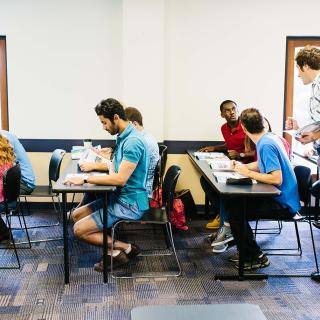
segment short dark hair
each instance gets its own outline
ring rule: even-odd
[[[240,120],[242,124],[249,133],[254,134],[261,133],[264,129],[264,118],[263,116],[258,109],[253,108],[249,108],[242,111],[242,112],[240,116]]]
[[[143,126],[143,119],[141,114],[139,110],[133,107],[127,107],[125,110],[125,114],[128,120],[134,122],[134,121],[138,123],[141,126]]]
[[[228,103],[232,103],[235,104],[236,108],[237,107],[237,103],[232,100],[224,100],[220,105],[220,111],[222,114],[223,110],[223,106]]]
[[[98,116],[102,115],[103,117],[107,118],[113,122],[114,120],[114,115],[116,114],[123,120],[127,120],[124,110],[124,108],[120,102],[115,99],[111,98],[107,98],[109,99],[103,100],[95,107],[95,111]]]
[[[298,52],[295,58],[295,60],[298,66],[302,69],[304,65],[308,65],[311,69],[316,70],[320,70],[320,49],[317,49],[319,48],[313,46],[307,45]]]

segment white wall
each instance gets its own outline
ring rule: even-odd
[[[99,124],[92,108],[103,98],[109,96],[119,96],[121,92],[122,71],[121,66],[122,41],[120,36],[122,25],[122,2],[115,0],[57,0],[53,1],[35,0],[12,0],[0,2],[0,33],[7,36],[9,107],[10,130],[16,133],[18,137],[29,138],[65,138],[106,137]]]
[[[219,117],[219,105],[223,99],[234,99],[241,107],[253,106],[261,109],[271,122],[274,131],[281,132],[282,128],[285,61],[285,43],[287,35],[319,35],[319,26],[320,0],[307,0],[302,3],[296,0],[268,1],[244,0],[217,1],[211,0],[176,0],[166,2],[166,79],[166,106],[165,113],[166,125],[165,138],[179,140],[213,140],[221,137],[220,126],[223,122]],[[179,118],[179,125],[175,124]]]
[[[281,133],[282,123],[285,58],[285,41],[287,35],[317,35],[320,7],[320,0],[284,0],[280,1],[232,0],[226,2],[211,0],[48,0],[0,0],[0,34],[7,35],[10,129],[23,138],[108,138],[101,128],[92,109],[99,100],[109,96],[118,97],[127,104],[139,107],[145,118],[145,126],[154,133],[158,140],[219,140],[221,121],[218,108],[221,101],[227,98],[235,99],[241,106],[255,106],[262,109],[276,131]]]

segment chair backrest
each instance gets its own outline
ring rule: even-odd
[[[52,181],[56,182],[58,180],[60,173],[60,169],[63,158],[66,152],[65,150],[61,149],[55,149],[52,154],[49,165],[49,185],[51,185]]]
[[[20,188],[21,172],[20,165],[21,164],[17,163],[6,171],[3,177],[3,185],[4,199],[6,203],[6,204],[17,201],[18,198],[20,193]]]
[[[165,176],[163,186],[162,193],[162,197],[163,205],[166,206],[167,210],[171,211],[173,203],[174,195],[174,193],[178,178],[181,172],[181,168],[180,167],[176,165],[172,165],[168,170]]]
[[[310,168],[303,166],[299,165],[293,168],[296,176],[297,181],[300,200],[301,201],[303,202],[305,206],[309,205],[310,201],[311,191],[311,182],[312,184],[311,177],[311,172]]]
[[[158,161],[154,171],[153,189],[153,191],[157,189],[159,186],[160,188],[160,179],[161,163],[161,157]]]
[[[159,153],[161,162],[160,171],[160,180],[162,184],[162,182],[166,166],[167,160],[167,146],[162,144],[160,144],[159,147]]]

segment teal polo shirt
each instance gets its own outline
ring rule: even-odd
[[[113,163],[116,172],[118,172],[120,165],[123,160],[126,160],[137,165],[135,169],[123,187],[117,187],[116,193],[120,201],[130,205],[137,203],[139,210],[143,211],[149,208],[148,194],[146,188],[146,183],[149,161],[148,149],[145,141],[143,137],[134,127],[130,122],[125,130],[120,134],[118,136],[116,140],[116,149],[114,153]]]

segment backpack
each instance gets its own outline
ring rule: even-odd
[[[188,230],[188,226],[186,226],[186,220],[185,209],[183,203],[180,199],[176,199],[176,197],[173,201],[172,211],[170,213],[169,220],[173,227],[180,230],[186,231]],[[163,207],[162,206],[162,190],[161,188],[154,191],[154,196],[152,200],[150,202],[150,207],[157,208]]]

